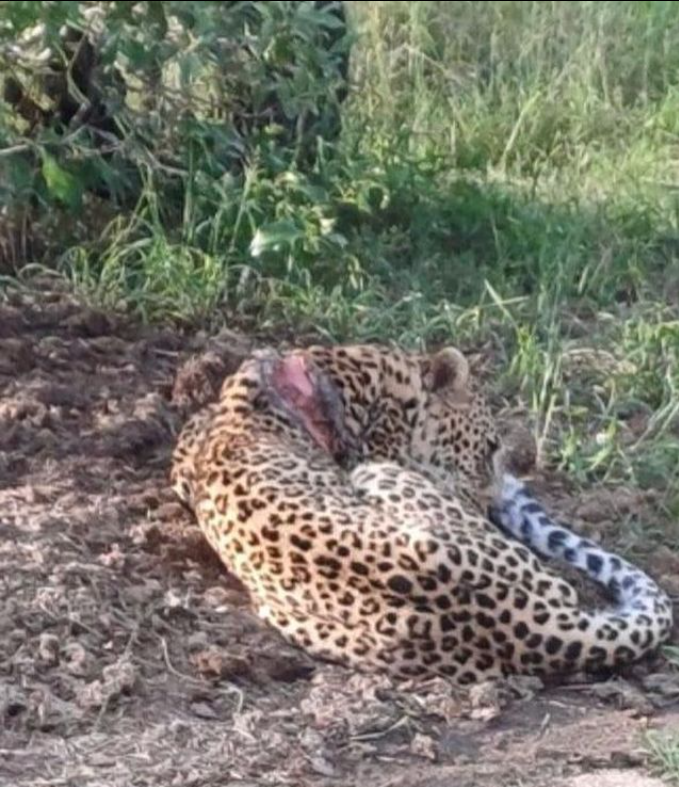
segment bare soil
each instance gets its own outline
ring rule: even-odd
[[[515,680],[462,692],[441,681],[405,686],[313,661],[285,643],[250,614],[246,592],[218,563],[189,515],[174,500],[166,482],[174,435],[188,412],[214,395],[217,384],[255,342],[235,333],[186,337],[175,331],[143,329],[130,320],[87,309],[54,282],[12,294],[0,303],[0,786],[5,787],[222,787],[229,785],[371,785],[375,787],[519,786],[587,787],[594,784],[645,785],[643,739],[647,730],[679,730],[679,679],[661,659],[612,680],[595,682],[577,676],[559,687],[544,687],[536,680]],[[598,489],[578,497],[556,476],[541,479],[542,493],[583,530],[614,543],[617,514],[653,505],[652,498]],[[678,595],[679,556],[659,547],[645,564]]]

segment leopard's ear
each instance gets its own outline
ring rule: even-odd
[[[423,367],[423,382],[426,389],[433,393],[441,393],[448,391],[455,393],[466,391],[469,382],[470,374],[469,363],[465,357],[457,348],[449,347],[443,349],[429,357],[425,359]]]

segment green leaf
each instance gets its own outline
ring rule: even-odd
[[[116,0],[112,3],[112,7],[109,13],[109,19],[122,19],[128,22],[133,22],[134,18],[134,10],[135,2],[132,0]]]
[[[168,33],[168,25],[164,9],[161,2],[150,2],[148,5],[148,16],[152,23],[157,26],[160,36],[163,37]]]
[[[72,209],[77,209],[81,206],[82,198],[82,186],[78,180],[58,163],[55,158],[43,151],[42,156],[43,160],[41,171],[49,192],[56,199]]]
[[[250,245],[250,252],[253,257],[258,257],[268,251],[279,251],[283,248],[292,246],[294,242],[303,237],[303,233],[300,228],[291,221],[287,220],[283,220],[263,226],[257,230]]]
[[[118,52],[127,58],[132,69],[143,69],[153,62],[153,56],[149,47],[144,42],[130,39],[120,41]]]
[[[38,23],[42,19],[41,8],[42,3],[36,2],[23,2],[7,2],[2,4],[2,14],[3,20],[8,27],[18,33]]]
[[[297,12],[297,17],[316,26],[332,30],[346,29],[347,25],[340,17],[329,8],[318,9],[300,2]]]

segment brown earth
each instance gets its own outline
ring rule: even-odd
[[[249,612],[247,594],[215,559],[191,519],[173,499],[166,480],[173,437],[187,412],[213,395],[215,387],[252,344],[237,333],[187,338],[174,331],[143,329],[129,320],[88,310],[52,281],[36,290],[10,293],[0,304],[0,785],[6,787],[221,787],[227,785],[359,785],[417,787],[645,785],[643,737],[648,729],[679,730],[679,677],[660,661],[640,666],[624,677],[596,683],[578,677],[559,687],[543,688],[537,680],[515,680],[462,692],[441,681],[419,686],[396,686],[384,677],[367,677],[313,661],[281,641]],[[553,476],[540,480],[542,493],[586,531],[614,541],[616,514],[653,504],[652,499],[598,490],[577,497]],[[679,556],[658,548],[646,564],[678,594]]]

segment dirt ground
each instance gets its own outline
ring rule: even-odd
[[[277,785],[370,785],[374,787],[513,786],[590,787],[604,785],[653,787],[658,781],[645,775],[644,734],[649,730],[679,730],[679,676],[661,661],[641,666],[622,678],[594,683],[577,676],[561,687],[544,687],[536,680],[515,680],[462,692],[440,681],[418,686],[395,686],[385,678],[359,675],[311,660],[285,644],[249,612],[247,595],[216,561],[193,522],[168,492],[167,471],[173,437],[189,409],[210,397],[216,385],[251,345],[238,334],[184,338],[175,331],[144,329],[81,306],[57,284],[44,284],[37,290],[10,293],[0,304],[0,783],[5,787],[206,787]],[[561,505],[559,513],[611,544],[617,514],[653,501],[600,490],[574,497],[558,479],[544,479],[543,493]],[[679,557],[661,548],[646,564],[679,597]]]

